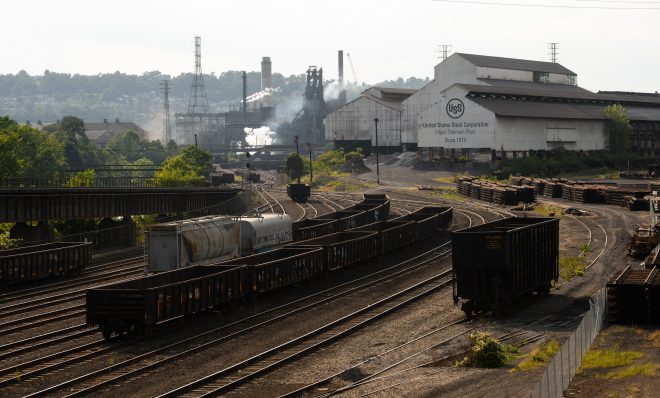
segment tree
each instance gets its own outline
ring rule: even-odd
[[[609,147],[611,152],[617,154],[625,154],[629,152],[631,144],[632,129],[630,125],[630,120],[624,107],[618,103],[605,107],[605,113],[608,119],[607,124],[607,131],[609,138]]]
[[[168,158],[163,162],[162,167],[155,175],[157,183],[162,186],[189,185],[194,185],[203,182],[208,175],[211,166],[210,162],[212,158],[211,154],[207,151],[193,146],[188,146],[177,155]]]
[[[84,121],[76,116],[69,115],[62,118],[59,124],[58,130],[63,132],[67,134],[71,140],[83,139],[87,141],[87,137],[85,133],[85,128]]]
[[[7,117],[0,118],[0,177],[60,178],[64,175],[65,161],[63,147],[55,136],[28,126],[17,124]]]
[[[297,179],[303,176],[304,170],[304,163],[301,157],[296,153],[291,153],[288,157],[286,161],[286,172],[290,179]]]
[[[130,162],[134,161],[141,157],[141,153],[145,146],[145,141],[141,140],[138,134],[131,130],[129,130],[122,133],[116,134],[110,139],[106,145],[105,150],[108,151],[117,152],[125,157]]]

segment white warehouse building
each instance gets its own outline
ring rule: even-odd
[[[402,143],[401,135],[402,131],[402,101],[414,94],[418,90],[380,87],[372,87],[362,92],[358,98],[348,103],[329,114],[324,118],[325,134],[326,140],[335,142],[335,146],[350,150],[361,148],[369,155],[374,147],[378,146],[381,152],[389,150],[394,151],[400,150]],[[374,118],[378,118],[378,145],[376,145],[376,124]]]
[[[505,155],[549,150],[559,146],[572,150],[598,150],[608,148],[604,110],[607,105],[619,103],[627,109],[633,129],[633,149],[645,155],[660,156],[660,98],[658,94],[614,92],[594,93],[577,86],[577,74],[557,63],[459,53],[455,53],[434,67],[434,81],[404,98],[399,105],[378,103],[377,91],[364,91],[363,96],[326,117],[326,139],[338,142],[353,140],[369,141],[375,146],[373,119],[379,117],[379,146],[392,145],[404,150],[419,148],[421,152],[427,152],[429,160],[446,149],[468,154],[477,150],[482,151],[501,152]],[[381,114],[386,121],[381,133]],[[382,137],[387,137],[388,143],[382,142]],[[396,121],[397,110],[401,121]]]

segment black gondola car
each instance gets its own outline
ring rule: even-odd
[[[256,183],[260,182],[260,174],[258,173],[247,170],[237,170],[235,174],[236,175],[241,177],[244,183],[245,182],[249,182]]]
[[[548,294],[552,281],[558,280],[559,268],[559,218],[519,218],[513,217],[457,231],[452,233],[453,296],[455,304],[462,300],[462,309],[469,317],[474,312],[491,309],[498,313],[507,308],[513,300],[530,293]]]
[[[218,174],[211,174],[211,185],[214,186],[219,186],[223,184],[227,184],[234,183],[235,181],[235,177],[233,173],[220,173]]]
[[[0,285],[17,283],[67,275],[79,275],[91,261],[92,243],[84,242],[54,242],[45,244],[19,247],[0,251]]]
[[[290,198],[296,202],[301,203],[306,203],[309,198],[311,194],[311,187],[306,184],[297,184],[287,184],[287,193]]]

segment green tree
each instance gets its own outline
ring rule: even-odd
[[[625,154],[629,152],[631,147],[631,141],[632,129],[630,125],[630,120],[624,107],[618,103],[605,107],[605,113],[608,119],[607,124],[607,131],[609,138],[609,147],[611,152],[618,154]]]
[[[106,145],[105,150],[118,153],[124,156],[130,162],[134,161],[141,157],[141,154],[145,147],[145,142],[141,140],[138,134],[131,130],[129,130],[122,133],[116,134],[110,139]]]
[[[151,167],[151,168],[155,166],[154,162],[150,159],[144,157],[139,159],[132,163],[133,166],[137,166],[140,168],[146,168]],[[151,176],[153,172],[146,170],[135,170],[131,172],[131,178],[146,178]]]
[[[168,157],[176,155],[178,152],[178,146],[174,140],[171,140],[167,143],[166,148],[166,154]]]
[[[207,151],[190,145],[182,150],[179,154],[168,158],[163,162],[162,167],[155,175],[158,184],[164,186],[189,185],[195,185],[204,181],[208,175],[210,170],[212,155]]]
[[[28,126],[15,124],[9,117],[0,118],[0,177],[62,178],[66,164],[64,156],[63,146],[55,136]]]
[[[292,153],[287,157],[286,164],[286,172],[290,179],[297,179],[303,176],[304,170],[304,163],[301,157],[296,153]]]
[[[85,132],[85,125],[83,120],[75,116],[70,115],[63,117],[58,126],[58,130],[63,132],[67,134],[71,140],[75,140],[81,138],[87,139]]]
[[[88,170],[78,172],[71,176],[67,184],[70,187],[90,187],[94,185],[95,177],[95,170],[91,169],[86,169]]]

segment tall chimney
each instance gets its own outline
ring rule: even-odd
[[[269,88],[272,88],[272,65],[269,57],[263,57],[261,64],[261,92]]]
[[[245,71],[244,70],[242,74],[243,90],[243,101],[242,108],[243,116],[243,120],[244,124],[246,122],[247,92],[247,75]]]
[[[346,104],[346,91],[344,87],[344,81],[343,54],[343,50],[338,50],[338,81],[340,92],[339,98],[340,106]]]

